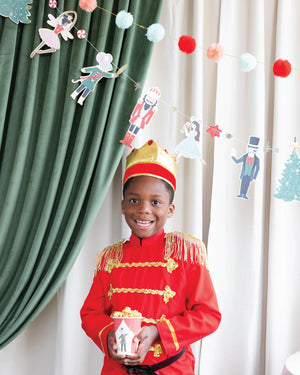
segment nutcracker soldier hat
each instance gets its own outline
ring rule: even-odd
[[[175,191],[176,189],[176,179],[177,165],[175,156],[170,155],[166,149],[161,149],[154,140],[150,140],[141,147],[137,149],[133,149],[126,159],[126,168],[123,180],[123,187],[129,178],[144,175],[158,178],[167,182]]]

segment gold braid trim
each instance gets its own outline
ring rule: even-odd
[[[104,270],[108,271],[115,267],[115,265],[119,264],[121,262],[123,254],[123,243],[126,241],[123,239],[118,243],[111,245],[107,247],[101,251],[96,255],[96,259],[95,266],[94,275],[100,270]]]
[[[164,252],[164,257],[167,261],[171,256],[176,259],[182,259],[185,261],[202,265],[208,268],[207,263],[206,248],[204,243],[200,240],[196,238],[186,234],[179,232],[171,232],[166,235],[166,242]]]

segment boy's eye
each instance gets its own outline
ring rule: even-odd
[[[160,203],[161,202],[157,200],[153,200],[152,203],[154,205],[159,205]]]
[[[132,203],[136,203],[139,201],[136,199],[132,198],[132,200],[131,198],[129,202]]]

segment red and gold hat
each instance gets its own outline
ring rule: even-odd
[[[176,190],[176,179],[177,165],[175,156],[170,155],[166,149],[162,149],[157,145],[155,141],[150,140],[138,149],[133,149],[126,159],[126,170],[124,176],[123,182],[123,186],[129,178],[137,176],[146,175],[162,179],[169,183],[174,190]]]

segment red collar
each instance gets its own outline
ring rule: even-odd
[[[165,233],[163,228],[162,230],[155,234],[155,235],[148,238],[141,239],[134,234],[132,233],[131,232],[130,241],[131,244],[139,247],[144,246],[149,246],[149,247],[158,245],[161,243],[162,245],[165,237]]]

